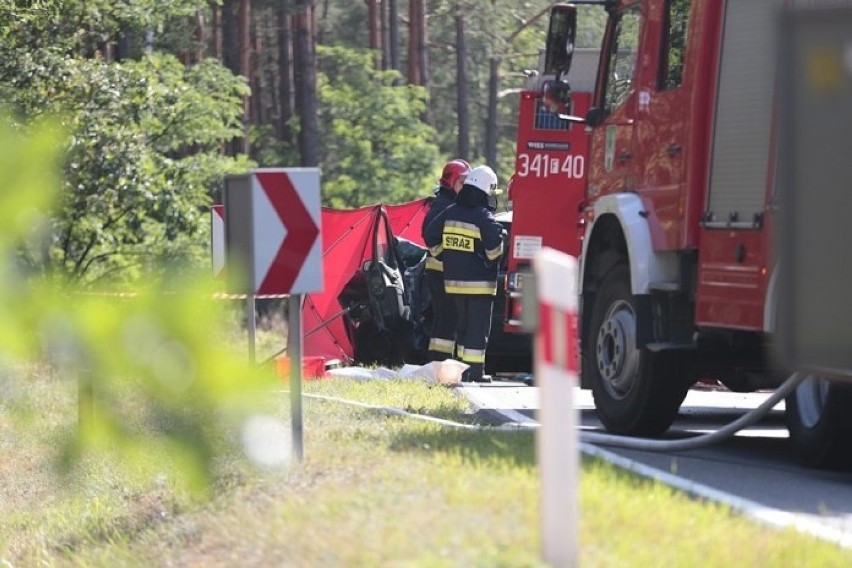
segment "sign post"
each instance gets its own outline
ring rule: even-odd
[[[225,255],[225,230],[224,209],[224,205],[213,205],[211,208],[211,252],[213,277],[217,279],[224,277]]]
[[[302,316],[301,312],[302,300],[302,294],[293,294],[288,299],[288,329],[287,352],[290,363],[290,395],[291,413],[293,417],[292,424],[292,446],[295,458],[300,462],[304,455],[303,440],[302,376],[301,362],[302,358]]]
[[[542,528],[542,552],[544,561],[555,568],[577,567],[578,563],[578,468],[577,412],[573,404],[574,390],[578,383],[578,370],[579,356],[577,330],[578,287],[577,282],[577,262],[575,258],[546,246],[533,258],[533,263],[538,301],[538,323],[535,341],[535,378],[540,390],[538,420],[541,425],[536,434],[536,448],[541,481],[540,501]]]
[[[296,458],[301,460],[303,456],[302,396],[301,303],[302,294],[319,291],[323,289],[319,169],[315,168],[276,168],[255,170],[247,174],[227,177],[224,194],[227,280],[232,292],[247,294],[247,323],[252,328],[254,324],[254,299],[258,296],[288,295],[288,356],[290,364],[290,379],[293,447]],[[250,357],[254,360],[254,331],[250,328]]]

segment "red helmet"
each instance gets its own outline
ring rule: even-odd
[[[455,159],[448,162],[444,167],[440,180],[441,185],[452,188],[459,177],[467,175],[471,169],[469,165],[464,159]]]

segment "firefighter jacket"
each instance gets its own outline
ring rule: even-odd
[[[429,209],[424,218],[422,226],[421,235],[425,243],[426,235],[426,230],[428,226],[435,218],[440,216],[455,200],[456,194],[453,189],[442,184],[435,193],[435,198],[431,204]],[[430,253],[426,259],[425,270],[443,271],[443,263]]]
[[[472,186],[464,186],[454,203],[427,225],[424,240],[432,255],[443,262],[445,291],[449,294],[496,295],[499,260],[503,253],[502,227],[495,219],[493,214],[486,205],[486,194]]]

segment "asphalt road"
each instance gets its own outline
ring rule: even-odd
[[[793,525],[852,547],[852,472],[836,472],[815,470],[798,466],[790,452],[782,402],[761,421],[726,440],[705,448],[674,453],[641,451],[596,445],[587,447],[600,450],[599,454],[642,474],[652,476],[703,497],[724,501],[738,509],[746,509],[777,524]],[[769,395],[762,393],[743,394],[717,390],[693,389],[688,395],[675,422],[664,438],[673,439],[714,431],[758,406]],[[464,387],[460,389],[479,409],[511,422],[533,422],[538,404],[538,388],[506,380],[498,380],[490,385]],[[590,392],[577,389],[575,399],[583,431],[604,432],[594,410]]]

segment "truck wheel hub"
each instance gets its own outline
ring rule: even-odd
[[[796,395],[797,409],[801,423],[808,428],[815,428],[824,414],[827,403],[829,385],[827,380],[821,377],[809,376],[797,387]]]
[[[596,357],[598,370],[605,386],[610,395],[616,398],[623,398],[630,391],[638,370],[638,352],[636,348],[636,318],[634,310],[630,304],[624,301],[618,301],[611,306],[606,315],[598,332],[596,347]]]

